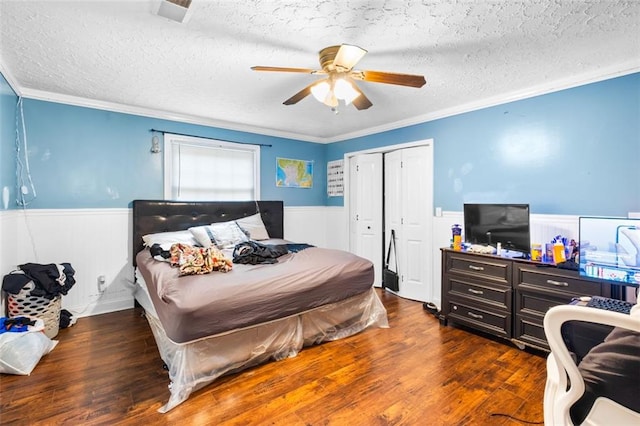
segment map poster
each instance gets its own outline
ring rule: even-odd
[[[276,186],[279,187],[306,188],[312,188],[313,184],[313,161],[281,158],[276,158]]]

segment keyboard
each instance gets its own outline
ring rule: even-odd
[[[599,296],[591,296],[591,300],[587,302],[586,306],[611,311],[627,314],[629,314],[633,304],[627,301],[618,300]]]

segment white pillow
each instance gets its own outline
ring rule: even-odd
[[[198,242],[189,230],[184,230],[182,231],[178,231],[158,233],[144,235],[142,238],[145,246],[150,247],[154,244],[159,244],[165,250],[169,250],[172,244],[179,243],[196,246]]]
[[[247,233],[250,239],[255,240],[265,240],[270,238],[261,217],[260,213],[256,213],[256,214],[236,220],[236,222],[245,233]]]
[[[201,246],[205,247],[209,247],[213,244],[222,249],[232,247],[239,243],[248,241],[249,239],[235,221],[228,221],[197,227],[188,228]]]

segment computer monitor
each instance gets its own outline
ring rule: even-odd
[[[588,277],[606,280],[623,284],[640,285],[640,219],[605,217],[579,217],[579,245],[580,249],[579,264],[580,275]]]

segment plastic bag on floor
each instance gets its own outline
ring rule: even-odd
[[[41,320],[37,320],[35,326],[29,326],[29,331],[19,332],[5,332],[0,335],[0,373],[20,375],[29,375],[38,363],[42,356],[46,355],[56,346],[58,342],[52,340],[44,334],[44,324]]]

